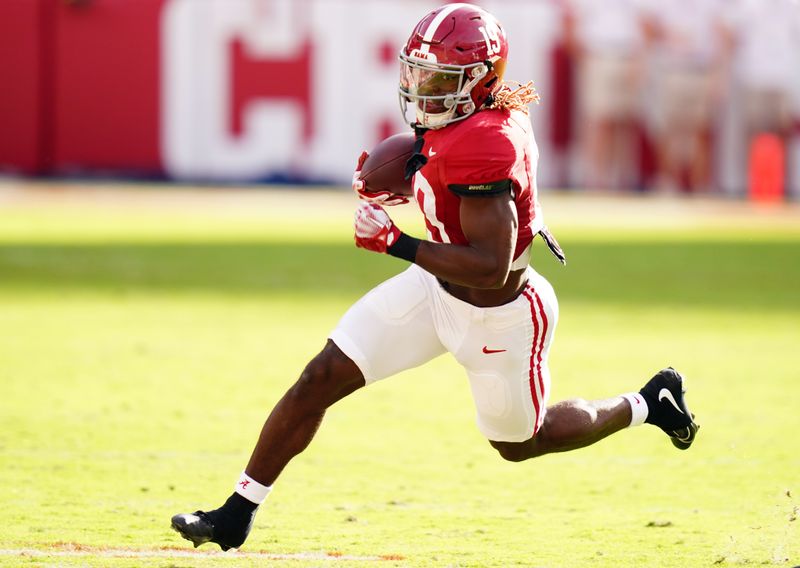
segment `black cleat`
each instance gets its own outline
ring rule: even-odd
[[[234,493],[221,508],[207,512],[197,511],[191,514],[179,514],[172,517],[171,522],[172,529],[179,533],[183,538],[192,542],[195,548],[209,541],[218,544],[223,551],[242,546],[250,533],[257,508],[257,506]]]
[[[664,431],[670,438],[675,447],[682,450],[688,449],[693,442],[699,427],[694,421],[694,415],[689,411],[684,397],[685,389],[683,377],[670,366],[657,373],[640,391],[648,405],[648,415],[646,422],[656,425]]]
[[[178,514],[172,517],[171,522],[172,529],[179,533],[183,538],[192,542],[195,548],[207,542],[212,542],[214,537],[214,526],[206,513],[202,511],[197,511],[192,514]],[[231,547],[218,543],[224,552]]]

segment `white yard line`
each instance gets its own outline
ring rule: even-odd
[[[286,554],[264,552],[216,551],[202,551],[171,549],[125,549],[80,547],[75,549],[55,549],[51,550],[34,548],[0,549],[0,557],[24,557],[43,558],[68,557],[143,558],[252,558],[268,560],[296,560],[335,561],[362,561],[401,560],[397,556],[364,556],[317,552],[305,552]]]

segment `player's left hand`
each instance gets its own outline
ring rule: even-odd
[[[355,233],[355,242],[357,247],[381,253],[386,253],[388,247],[396,243],[401,234],[401,232],[381,206],[373,203],[360,203],[355,213],[354,223]]]
[[[383,206],[391,206],[405,204],[409,203],[409,198],[401,195],[397,195],[385,190],[379,191],[373,191],[367,190],[365,182],[361,177],[363,166],[369,156],[368,152],[363,151],[358,160],[357,166],[352,179],[352,188],[361,200]]]

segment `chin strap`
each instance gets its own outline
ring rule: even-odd
[[[495,76],[485,83],[484,88],[488,90],[489,93],[485,100],[479,105],[479,109],[491,108],[495,101],[494,90],[495,92],[494,85],[498,82],[498,78],[495,74]],[[487,73],[491,72],[494,68],[493,64],[490,60],[486,60],[484,63],[488,69]]]
[[[418,171],[427,163],[428,159],[422,152],[424,144],[424,133],[428,130],[415,124],[414,126],[415,140],[412,154],[406,163],[404,176],[405,180],[410,180],[414,175]]]

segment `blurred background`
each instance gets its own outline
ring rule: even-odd
[[[442,2],[416,0],[5,0],[0,3],[0,172],[16,175],[151,179],[219,183],[264,182],[347,185],[359,151],[403,128],[396,98],[398,67],[395,55],[419,17]],[[772,201],[797,200],[800,195],[800,6],[796,0],[488,0],[477,3],[496,14],[506,27],[511,47],[507,79],[535,81],[543,102],[531,114],[541,151],[540,186],[547,188],[717,195]]]

